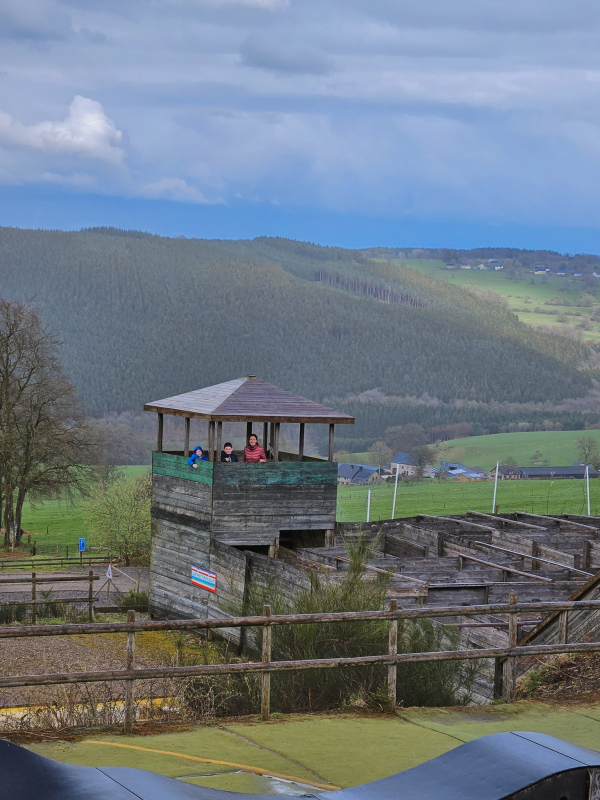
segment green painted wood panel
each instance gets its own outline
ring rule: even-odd
[[[248,464],[244,463],[232,464],[224,464],[218,463],[214,465],[214,485],[222,485],[243,486],[276,484],[285,485],[302,485],[337,484],[337,462],[268,462],[261,464]]]
[[[197,482],[209,485],[213,484],[213,463],[209,462],[198,462],[198,468],[195,469],[189,465],[184,457],[171,455],[166,453],[153,452],[152,465],[152,470],[154,474],[163,475]]]

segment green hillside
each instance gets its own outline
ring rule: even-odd
[[[452,440],[439,444],[439,458],[446,461],[456,461],[471,466],[479,466],[487,470],[495,466],[497,462],[504,463],[507,458],[514,458],[520,466],[534,466],[532,456],[537,453],[541,453],[542,457],[536,459],[535,463],[541,466],[545,461],[548,465],[559,466],[567,466],[579,459],[577,441],[580,437],[590,437],[595,439],[600,447],[600,430],[589,430],[585,431],[545,431],[508,433],[470,437]]]
[[[0,230],[0,291],[4,297],[35,302],[47,324],[64,339],[63,358],[67,372],[83,394],[88,410],[97,413],[141,409],[144,402],[251,373],[315,399],[338,398],[340,407],[357,414],[357,426],[345,435],[375,439],[389,426],[415,419],[428,426],[471,419],[486,427],[500,417],[536,419],[536,408],[499,405],[541,403],[540,415],[553,415],[552,406],[565,398],[580,397],[590,389],[592,375],[577,368],[590,354],[582,343],[540,333],[523,324],[510,311],[436,277],[367,258],[363,253],[280,239],[258,239],[240,242],[173,239],[112,229],[96,229],[79,232],[31,231],[4,228]],[[375,401],[354,403],[345,397],[377,389]],[[585,426],[579,413],[561,422],[569,428]],[[383,289],[402,299],[402,304],[377,300]],[[317,273],[330,282],[317,282]]]

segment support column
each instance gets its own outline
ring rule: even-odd
[[[264,449],[266,454],[268,454],[268,423],[264,421],[263,426],[263,438],[262,443],[261,443]]]
[[[304,450],[305,432],[305,423],[300,423],[299,440],[298,461],[303,461]]]
[[[329,428],[329,442],[328,455],[328,459],[331,463],[333,461],[334,445],[334,431],[335,425],[330,423]]]
[[[223,424],[220,420],[217,424],[217,433],[216,456],[216,461],[220,463],[222,449],[223,439]]]
[[[269,444],[269,448],[272,455],[274,451],[275,441],[275,423],[272,422],[270,425]]]
[[[273,455],[273,460],[278,462],[279,458],[279,443],[280,427],[280,423],[274,423],[274,432]]]
[[[163,449],[163,413],[158,413],[158,422],[157,445],[157,452],[162,453]]]
[[[252,422],[247,422],[246,435],[246,445],[248,442],[249,438],[252,434],[253,433],[252,426]]]
[[[209,449],[208,460],[212,463],[214,460],[214,456],[215,434],[215,422],[209,422],[208,439],[208,451]]]
[[[189,449],[190,451],[190,418],[186,416],[185,421],[185,428],[184,451],[184,457],[188,458],[190,454]]]

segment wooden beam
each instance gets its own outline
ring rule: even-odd
[[[503,527],[507,524],[531,529],[542,530],[548,530],[545,527],[523,522],[518,520],[502,518],[498,515],[488,514],[476,511],[468,510],[467,514],[483,518],[494,520],[502,523]]]
[[[162,453],[163,449],[163,414],[159,412],[158,417],[158,422],[157,445],[157,452]]]
[[[303,460],[304,451],[305,431],[305,423],[300,423],[299,428],[299,441],[298,460],[301,461]]]
[[[248,444],[249,439],[253,432],[252,427],[252,423],[253,422],[249,421],[246,426],[246,444]]]
[[[593,577],[593,573],[585,571],[570,565],[540,557],[537,553],[528,554],[495,545],[485,542],[472,540],[472,544],[485,547],[512,555],[516,555],[522,558],[525,558],[559,567],[568,571],[578,573],[586,576],[587,577]]]
[[[190,423],[191,421],[189,417],[185,417],[185,428],[184,451],[184,457],[188,458],[190,454]]]
[[[333,423],[329,425],[329,434],[328,457],[328,461],[333,462],[334,444],[334,432],[335,426]]]
[[[274,427],[275,429],[274,434],[273,457],[274,462],[279,460],[279,447],[280,427],[280,423],[275,423]]]
[[[209,452],[208,455],[208,459],[210,462],[214,461],[214,456],[215,434],[215,422],[209,422],[208,441],[208,448]]]
[[[216,461],[220,462],[222,450],[223,438],[223,427],[222,429],[223,423],[218,421],[217,426],[217,433],[216,456]]]
[[[266,422],[264,423],[263,424],[263,436],[262,445],[266,453],[268,454],[268,423]]]

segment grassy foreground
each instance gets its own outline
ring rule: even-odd
[[[492,509],[494,485],[492,481],[473,483],[446,482],[441,484],[432,479],[415,483],[399,483],[394,517],[409,517],[420,513],[433,515],[462,514],[469,510],[491,513]],[[519,510],[542,514],[587,513],[585,493],[585,481],[575,480],[536,481],[499,481],[496,502],[501,514]],[[368,487],[338,487],[337,521],[342,522],[367,521]],[[371,487],[370,520],[390,519],[392,515],[394,484],[383,484]],[[590,480],[591,514],[598,515],[600,507],[600,479]]]
[[[344,788],[386,777],[433,758],[470,740],[493,733],[519,730],[546,733],[588,748],[600,749],[600,705],[559,707],[527,702],[520,702],[510,706],[477,707],[399,710],[396,715],[355,714],[275,716],[271,723],[259,723],[255,718],[215,725],[197,726],[184,731],[142,736],[96,735],[79,742],[52,742],[30,745],[30,750],[66,763],[90,766],[124,766],[140,768],[199,785],[233,791],[276,794],[300,793],[293,784],[254,774],[251,770],[257,768],[287,776],[306,786],[325,784]],[[242,768],[187,760],[186,756],[232,762]]]

